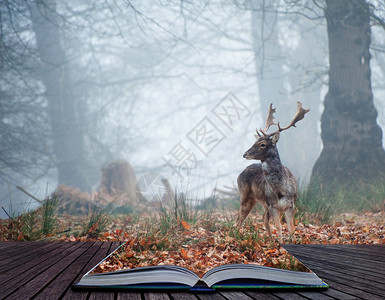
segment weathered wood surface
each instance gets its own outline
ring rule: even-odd
[[[104,299],[167,300],[171,299],[180,300],[198,299],[205,300],[243,299],[247,300],[256,299],[385,299],[385,245],[285,245],[286,249],[316,273],[331,286],[328,290],[318,291],[230,291],[210,293],[201,293],[175,292],[171,293],[129,292],[82,292],[74,291],[70,288],[83,275],[117,247],[120,243],[84,242],[71,243],[63,242],[0,242],[0,299]]]

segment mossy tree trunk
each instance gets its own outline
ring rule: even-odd
[[[385,154],[382,144],[382,131],[376,122],[377,112],[373,103],[373,97],[371,85],[370,56],[369,48],[371,40],[371,35],[369,11],[369,7],[365,0],[326,0],[326,14],[329,48],[329,89],[324,102],[324,111],[321,118],[323,149],[312,171],[312,183],[321,184],[327,187],[333,186],[357,188],[362,183],[370,183],[384,175],[385,167]]]

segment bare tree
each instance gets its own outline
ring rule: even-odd
[[[33,179],[45,173],[50,166],[50,147],[47,120],[43,107],[46,103],[42,95],[42,87],[33,75],[34,54],[30,49],[30,36],[28,28],[28,9],[18,1],[4,1],[0,6],[0,106],[0,181],[5,180],[12,183],[16,177],[24,176]]]
[[[58,174],[58,179],[60,183],[83,189],[89,188],[85,174],[85,154],[84,135],[81,125],[80,127],[79,113],[76,108],[76,100],[71,93],[72,86],[67,67],[66,55],[62,45],[60,26],[60,19],[56,9],[56,4],[54,0],[46,0],[37,2],[31,6],[31,18],[36,38],[37,50],[41,65],[39,70],[39,74],[45,87],[45,95],[48,100],[48,110],[54,147],[54,151],[56,158],[56,167]]]

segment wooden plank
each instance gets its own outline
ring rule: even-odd
[[[362,247],[363,245],[326,245],[328,246],[322,245],[311,245],[311,247],[308,247],[308,245],[304,245],[304,249],[308,248],[314,251],[319,251],[326,252],[333,255],[353,257],[360,259],[364,259],[377,262],[377,261],[381,262],[385,262],[385,245],[374,245],[370,248],[366,247]]]
[[[45,247],[47,243],[45,242],[19,242],[19,246],[18,243],[12,243],[13,245],[2,250],[0,256],[2,263],[6,264],[6,260],[10,258],[10,257],[14,258],[21,255],[24,255],[30,251],[34,249],[38,249],[42,247]]]
[[[53,251],[57,251],[58,247],[56,243],[46,243],[45,246],[40,247],[36,249],[29,251],[26,249],[25,255],[17,256],[9,256],[9,259],[7,264],[0,268],[0,272],[1,274],[6,273],[11,270],[14,270],[27,269],[26,265],[30,266],[33,262],[42,258],[42,256],[50,256],[49,253]]]
[[[200,294],[196,294],[197,298],[201,300],[222,300],[226,299],[221,294],[217,293],[204,293]]]
[[[95,254],[90,260],[83,268],[76,277],[74,277],[72,284],[77,283],[85,273],[86,273],[92,268],[96,265],[104,258],[108,255],[110,251],[111,243],[105,242],[104,242]],[[86,299],[90,293],[86,291],[75,291],[71,289],[73,288],[69,288],[63,296],[63,299],[67,300],[72,299]]]
[[[26,259],[27,260],[21,259],[24,263],[20,266],[18,261],[9,263],[9,267],[0,273],[0,280],[1,284],[3,284],[10,280],[13,280],[13,278],[23,274],[23,273],[27,272],[37,266],[41,269],[41,263],[47,260],[61,252],[65,248],[71,246],[64,243],[56,244],[58,243],[51,243],[52,248],[44,248],[42,252],[38,253],[35,257]]]
[[[385,288],[382,284],[378,284],[374,283],[369,280],[360,279],[354,276],[350,276],[347,274],[340,273],[333,270],[324,265],[319,265],[315,266],[310,263],[308,264],[313,267],[314,271],[318,274],[319,273],[321,277],[321,274],[327,272],[328,276],[330,276],[335,280],[339,280],[339,282],[343,282],[345,284],[358,289],[365,290],[370,293],[381,295],[385,295]]]
[[[346,266],[345,268],[351,268],[353,264],[355,269],[364,270],[368,271],[373,274],[378,274],[379,278],[384,278],[385,272],[385,268],[379,268],[379,266],[384,265],[384,263],[371,261],[366,259],[354,258],[348,256],[331,254],[326,251],[318,251],[314,249],[310,249],[309,247],[305,247],[302,249],[292,250],[288,250],[290,254],[294,255],[296,257],[301,260],[300,256],[302,257],[306,256],[307,258],[311,258],[312,261],[316,260],[320,260],[324,261],[328,263],[333,263]],[[306,265],[304,261],[302,262]]]
[[[316,267],[325,269],[326,265],[330,265],[327,268],[334,271],[342,274],[348,277],[354,277],[362,281],[367,281],[371,283],[376,283],[381,284],[385,283],[385,278],[373,272],[370,267],[359,266],[355,265],[353,261],[349,264],[343,264],[338,261],[330,260],[330,261],[312,257],[308,255],[301,255],[299,254],[295,256],[301,261],[307,260],[311,260],[311,264]],[[381,268],[385,268],[385,265],[377,267]],[[354,265],[354,268],[351,266]]]
[[[277,299],[281,299],[276,296],[273,295],[273,294],[265,292],[266,291],[246,291],[245,293],[249,296],[254,299],[263,300],[268,300],[273,299],[271,300]]]
[[[383,272],[385,268],[385,264],[375,263],[370,263],[364,264],[356,261],[355,259],[351,260],[346,259],[344,260],[331,256],[327,256],[319,257],[318,254],[316,258],[310,254],[299,254],[295,256],[301,261],[305,259],[310,260],[314,264],[319,264],[323,265],[327,264],[331,270],[334,270],[342,273],[355,275],[362,278],[372,280],[379,283],[385,283],[385,280]]]
[[[307,299],[318,300],[322,300],[335,299],[334,297],[324,294],[323,294],[320,292],[306,291],[308,292],[298,292],[298,296],[299,295]]]
[[[362,267],[357,267],[355,260],[351,261],[347,260],[344,261],[344,269],[340,269],[335,266],[339,261],[334,261],[333,258],[326,257],[322,260],[310,255],[311,254],[302,255],[298,252],[294,255],[301,261],[310,268],[321,277],[330,284],[327,280],[328,279],[321,276],[322,272],[327,272],[328,276],[332,276],[332,279],[337,279],[350,280],[346,284],[353,287],[358,288],[364,289],[364,290],[368,287],[381,291],[385,294],[385,286],[381,283],[377,284],[372,280],[374,279],[378,281],[384,281],[384,277],[377,277],[372,268],[372,275],[368,275],[369,267],[367,270],[363,270]],[[316,257],[320,256],[318,252]],[[378,268],[378,262],[377,265]]]
[[[343,256],[356,257],[360,259],[366,259],[372,261],[376,261],[385,262],[385,245],[316,245],[295,245],[289,244],[284,246],[289,252],[293,251],[295,252],[298,248],[300,252],[305,251],[313,251],[317,253],[321,252],[339,256]],[[369,248],[368,246],[373,246]]]
[[[312,263],[328,264],[333,266],[335,270],[340,270],[344,272],[358,272],[366,277],[371,276],[374,281],[378,280],[380,283],[384,282],[384,277],[379,275],[383,273],[377,273],[377,268],[382,270],[378,272],[382,272],[383,267],[385,267],[385,263],[379,263],[381,262],[373,263],[375,262],[363,264],[359,262],[354,258],[346,258],[344,259],[336,258],[331,255],[327,255],[327,253],[323,253],[317,252],[317,255],[314,255],[314,251],[304,251],[300,253],[298,252],[293,253],[296,258],[300,260],[311,260]],[[351,268],[354,266],[354,269]]]
[[[365,251],[358,251],[357,247],[351,246],[355,248],[347,247],[338,247],[331,245],[283,245],[290,253],[294,253],[298,251],[302,252],[307,251],[313,251],[313,253],[328,253],[329,255],[341,257],[342,256],[356,257],[361,260],[378,261],[384,261],[384,254],[377,253],[377,246],[372,251],[367,248],[362,248],[363,250],[366,249]],[[385,252],[385,247],[383,249]]]
[[[49,268],[58,261],[59,258],[63,257],[63,255],[68,255],[80,247],[81,243],[65,243],[61,242],[57,245],[63,246],[57,250],[59,251],[53,253],[51,257],[45,260],[43,255],[36,261],[32,261],[30,265],[35,265],[32,267],[26,263],[26,268],[20,268],[15,270],[15,273],[17,273],[17,276],[13,276],[8,274],[4,274],[5,277],[10,276],[11,281],[5,281],[0,284],[0,299],[12,293],[20,287],[27,283],[34,278]]]
[[[277,293],[272,294],[265,291],[259,291],[261,292],[253,291],[244,292],[254,299],[262,300],[263,299],[291,299],[293,296],[295,300],[296,299],[306,298],[307,299],[339,299],[343,300],[352,299],[357,299],[357,298],[345,293],[340,292],[329,288],[328,290],[322,291],[295,292]]]
[[[334,249],[349,249],[349,251],[356,251],[359,253],[366,253],[364,252],[371,253],[376,253],[383,256],[383,251],[385,247],[385,244],[335,244],[333,245],[327,245],[326,244],[327,248]],[[326,245],[317,244],[315,244],[310,246],[322,248]]]
[[[358,299],[357,297],[340,291],[336,290],[332,287],[330,287],[330,288],[323,292],[320,293],[333,297],[334,299],[345,300]]]
[[[92,258],[99,249],[101,245],[100,241],[91,245],[85,252],[74,261],[71,264],[68,268],[64,269],[61,273],[57,275],[55,279],[50,282],[34,299],[40,300],[51,299],[59,299],[71,286],[75,277],[80,273],[83,268]]]
[[[171,298],[174,300],[197,300],[197,298],[193,293],[185,292],[175,292],[171,293]]]
[[[285,247],[288,251],[308,266],[331,286],[329,290],[324,292],[324,294],[342,293],[346,296],[341,295],[337,298],[353,298],[360,297],[366,299],[380,299],[382,292],[374,292],[378,289],[378,285],[373,284],[370,280],[366,281],[367,272],[371,272],[372,276],[377,276],[372,266],[365,268],[362,264],[357,266],[355,257],[351,258],[345,259],[340,256],[336,258],[332,255],[328,254],[329,246],[321,246],[313,247],[316,245],[297,245],[286,247],[286,244]],[[336,272],[335,264],[338,263],[344,267],[341,273]],[[354,272],[356,276],[349,279],[345,272]],[[361,275],[364,271],[366,275]],[[349,251],[349,247],[346,247],[347,250]],[[373,288],[368,288],[369,285]],[[357,278],[358,275],[361,279]]]
[[[380,291],[379,293],[376,288],[370,288],[364,284],[355,282],[355,283],[348,279],[344,277],[334,276],[330,270],[326,269],[320,269],[314,268],[314,271],[328,283],[331,287],[335,289],[352,295],[358,297],[365,299],[383,299],[383,295]]]
[[[9,244],[13,242],[10,242],[0,241],[0,250],[3,249],[7,248],[8,246],[9,248]]]
[[[13,293],[12,297],[16,299],[27,299],[27,297],[33,297],[37,294],[42,290],[64,269],[68,267],[74,260],[85,252],[93,243],[91,242],[78,243],[80,246],[75,250],[71,252],[64,256],[62,256],[54,264],[24,285],[24,286]]]
[[[230,300],[230,299],[249,300],[254,300],[251,297],[244,293],[239,291],[224,291],[226,292],[221,292],[219,293],[227,299]]]
[[[9,253],[13,251],[11,250],[15,250],[16,246],[18,248],[24,247],[28,247],[32,246],[29,244],[32,242],[20,242],[10,241],[8,242],[2,242],[3,248],[2,246],[2,250],[0,254],[0,257],[2,257],[3,253]]]
[[[163,292],[164,293],[158,292],[160,293],[152,292],[144,292],[143,295],[145,300],[171,300],[171,299],[167,293]]]
[[[289,300],[302,299],[308,299],[292,291],[289,292],[273,292],[272,294],[276,296],[281,299]]]
[[[114,300],[115,298],[115,294],[112,292],[99,292],[97,293],[91,293],[89,300]]]
[[[117,295],[117,300],[141,300],[141,296],[140,293],[134,292],[136,293],[126,292],[119,292]],[[180,300],[182,300],[181,298]]]
[[[364,251],[361,249],[365,249],[368,251],[372,253],[376,253],[383,256],[384,254],[385,244],[383,241],[383,244],[370,244],[352,245],[335,245],[337,246],[346,247],[353,246],[353,249],[359,249],[360,251]]]
[[[0,254],[1,255],[4,253],[2,252],[11,249],[15,249],[15,247],[22,246],[27,246],[27,244],[28,243],[24,242],[16,241],[18,242],[12,241],[3,242],[5,241],[1,242],[0,243],[0,249],[2,250]],[[11,248],[12,247],[14,248]]]

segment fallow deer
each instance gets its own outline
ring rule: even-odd
[[[281,128],[279,122],[275,124],[273,114],[277,111],[272,108],[272,104],[270,104],[265,129],[255,130],[259,136],[255,135],[256,141],[251,148],[244,153],[243,157],[249,160],[260,160],[262,163],[253,164],[249,166],[239,175],[237,180],[240,197],[240,209],[237,223],[237,227],[240,228],[243,222],[258,201],[263,206],[265,211],[263,215],[264,225],[271,239],[272,238],[269,223],[270,218],[273,218],[277,231],[280,243],[282,240],[282,232],[280,220],[281,213],[284,213],[290,235],[294,233],[294,226],[293,222],[295,211],[295,203],[297,196],[297,183],[295,178],[289,169],[282,165],[276,145],[278,141],[281,132],[295,126],[298,121],[302,120],[309,109],[303,109],[301,103],[297,101],[297,110],[296,114],[291,122],[287,127]],[[277,125],[279,129],[270,134],[266,133],[271,125]]]

